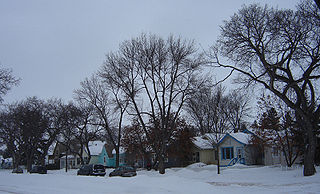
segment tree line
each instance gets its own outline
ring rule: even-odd
[[[292,142],[298,141],[299,153],[304,153],[304,176],[312,175],[316,172],[314,167],[320,116],[319,95],[320,61],[320,10],[314,2],[307,0],[299,4],[296,11],[286,9],[282,10],[254,4],[243,7],[221,26],[221,33],[216,43],[208,51],[202,52],[195,46],[195,42],[171,35],[166,39],[153,34],[144,34],[121,43],[118,50],[107,54],[105,62],[95,74],[81,82],[81,87],[74,92],[75,103],[64,104],[59,100],[51,100],[45,101],[33,98],[7,106],[1,114],[1,139],[15,156],[13,161],[20,161],[19,157],[23,156],[29,167],[34,159],[41,161],[52,139],[63,142],[72,152],[71,145],[76,141],[81,145],[87,146],[88,142],[102,136],[115,147],[118,166],[120,145],[143,154],[155,153],[160,173],[165,173],[164,160],[173,145],[181,144],[181,140],[190,142],[192,135],[199,134],[212,133],[212,143],[216,144],[227,131],[245,129],[250,111],[250,92],[264,88],[274,99],[273,106],[284,112],[281,117],[275,113],[275,109],[269,108],[253,126],[261,132],[271,129],[277,138],[273,140],[282,145],[288,164],[296,157],[292,155]],[[229,77],[232,73],[237,77],[233,80],[241,87],[227,93],[220,82],[214,82],[208,70],[218,72],[222,69],[230,69]],[[292,141],[296,134],[303,139]],[[277,106],[276,101],[280,101],[281,107]]]

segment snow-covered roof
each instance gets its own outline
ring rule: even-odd
[[[121,146],[119,150],[120,154],[121,154],[125,153],[125,149],[122,147]],[[112,151],[112,154],[116,154],[116,152],[114,148]]]
[[[49,147],[47,155],[53,155],[54,151],[55,148],[57,143],[55,141],[53,144],[52,143],[50,147]]]
[[[77,158],[73,155],[68,155],[67,157],[68,159],[72,159]],[[62,156],[61,159],[66,159],[66,156]]]
[[[238,141],[244,144],[249,144],[249,140],[251,139],[252,134],[240,132],[236,132],[238,133],[229,133],[230,137],[231,136]]]
[[[93,155],[99,155],[102,151],[103,147],[105,144],[105,142],[99,141],[90,141],[89,144],[90,154]]]
[[[5,146],[7,145],[3,144],[1,145],[0,146],[0,150],[4,151],[7,147]]]
[[[205,134],[204,136],[200,136],[194,137],[193,143],[199,148],[202,149],[211,149],[213,148],[212,143],[212,139],[208,139]]]

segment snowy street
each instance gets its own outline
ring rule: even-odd
[[[23,173],[25,174],[13,174],[8,170],[0,170],[0,193],[29,194],[45,194],[66,193],[70,194],[89,193],[320,193],[320,173],[310,177],[302,177],[302,167],[288,170],[278,167],[250,167],[239,165],[227,168],[223,168],[220,175],[216,175],[216,167],[212,165],[202,165],[198,163],[184,168],[180,168],[166,169],[166,175],[161,175],[155,171],[148,171],[144,170],[138,171],[138,176],[129,178],[117,177],[106,177],[76,176],[76,170],[72,170],[66,173],[62,170],[54,171],[50,171],[45,175]],[[113,169],[107,169],[107,176],[111,171]],[[320,169],[317,166],[317,173]]]

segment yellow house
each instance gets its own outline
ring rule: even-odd
[[[192,162],[201,162],[207,164],[216,164],[217,162],[217,160],[215,158],[215,144],[210,138],[205,135],[201,136],[194,137],[193,141],[192,154]]]

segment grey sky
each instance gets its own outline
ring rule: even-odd
[[[67,101],[72,99],[74,89],[79,88],[80,81],[89,76],[98,69],[105,59],[105,54],[116,50],[122,41],[138,36],[141,32],[154,33],[165,37],[170,34],[179,35],[184,38],[193,39],[205,49],[213,44],[219,33],[219,27],[224,19],[227,19],[243,5],[257,2],[263,5],[267,3],[274,7],[294,9],[299,0],[227,0],[223,1],[205,0],[102,0],[56,0],[52,1],[46,0],[0,0],[0,63],[2,67],[11,68],[16,76],[22,78],[21,83],[18,87],[14,87],[4,99],[6,103],[24,99],[28,96],[37,96],[44,99],[52,97],[58,97]]]

